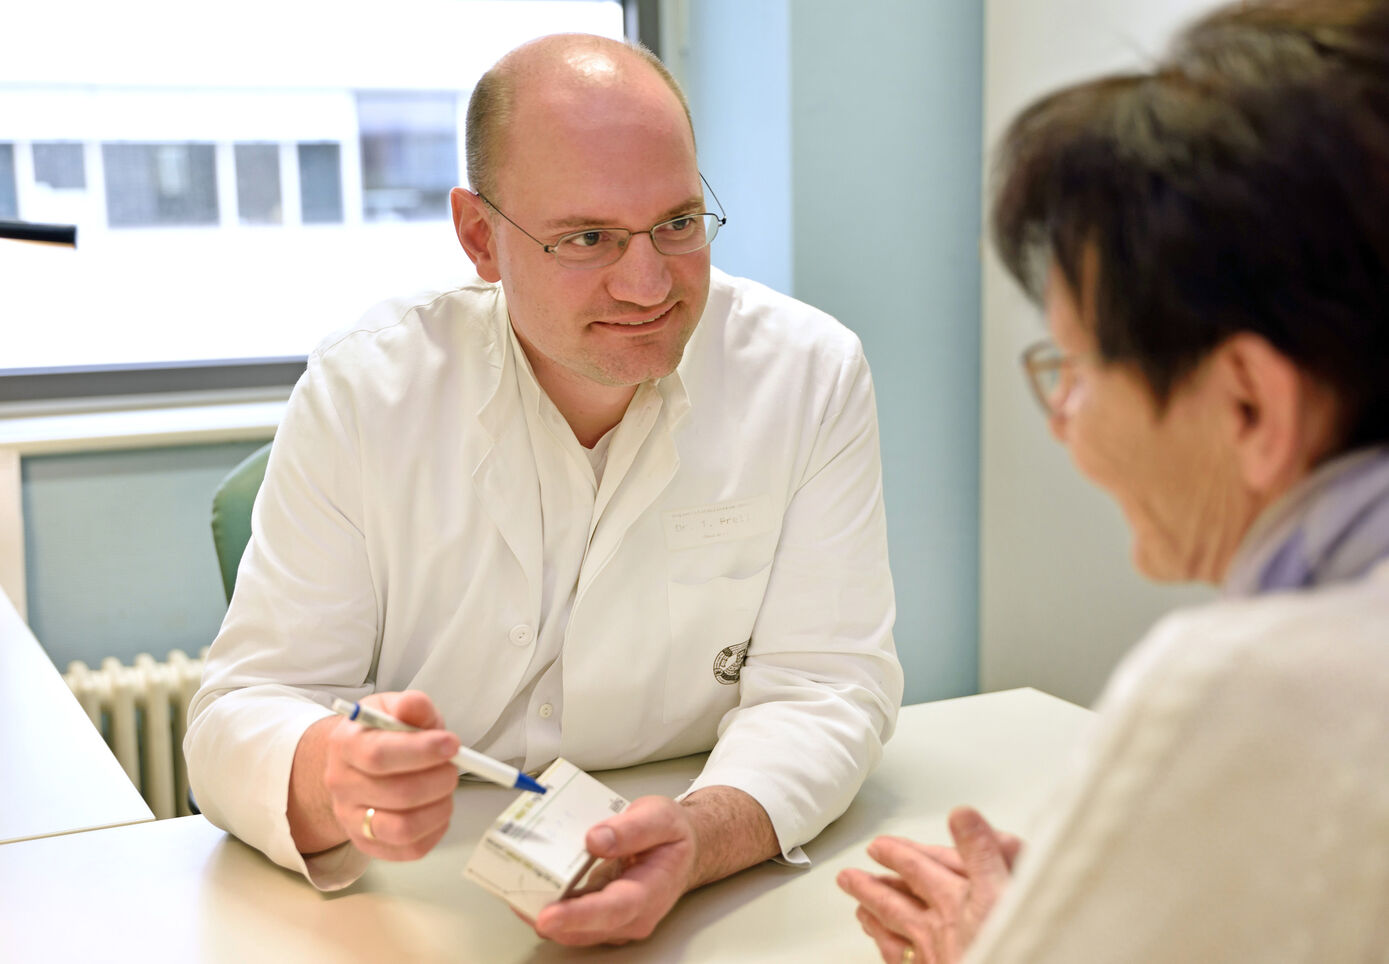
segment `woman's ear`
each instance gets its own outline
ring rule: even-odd
[[[500,272],[495,249],[493,228],[486,204],[477,193],[456,186],[450,193],[451,206],[456,232],[461,245],[474,265],[479,277],[488,282],[500,281]]]
[[[1245,484],[1252,490],[1267,496],[1276,496],[1309,471],[1332,444],[1336,416],[1331,395],[1263,337],[1245,331],[1228,338],[1213,352],[1211,373],[1214,387],[1225,410],[1228,438]]]

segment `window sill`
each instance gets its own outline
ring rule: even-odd
[[[173,397],[151,397],[85,402],[64,407],[41,404],[13,405],[0,408],[0,450],[23,456],[120,449],[263,440],[272,438],[283,414],[290,390],[286,388],[272,391],[208,394],[190,393]]]

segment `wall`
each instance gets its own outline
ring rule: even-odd
[[[693,113],[702,170],[730,217],[714,245],[714,264],[732,273],[758,280],[784,293],[793,293],[792,186],[788,173],[792,168],[789,0],[701,0],[697,3],[671,4],[663,19],[663,53],[674,73],[678,71]]]
[[[220,479],[261,442],[228,444],[27,457],[21,462],[29,625],[60,670],[75,658],[94,666],[111,654],[128,664],[137,653],[148,652],[160,660],[174,647],[193,655],[214,637],[226,606],[210,532],[211,498]]]
[[[1158,587],[1145,583],[1130,567],[1128,527],[1106,497],[1083,482],[1069,464],[1064,450],[1050,439],[1046,425],[1025,387],[1018,362],[1019,351],[1045,334],[1039,312],[1026,302],[991,255],[986,259],[983,290],[982,514],[980,604],[980,676],[985,691],[1027,684],[1078,702],[1090,703],[1119,658],[1160,614],[1176,606],[1210,598],[1210,591],[1191,587]],[[1135,69],[1162,49],[1175,27],[1213,4],[1196,0],[988,0],[986,18],[984,133],[989,145],[1001,134],[1009,118],[1030,100],[1059,85],[1121,68]]]
[[[675,60],[694,102],[703,168],[720,172],[719,190],[737,224],[737,243],[716,242],[715,263],[780,287],[784,273],[776,252],[790,252],[790,293],[834,314],[862,337],[877,386],[891,552],[898,606],[896,637],[906,672],[908,702],[972,693],[976,688],[978,501],[979,218],[982,12],[976,0],[885,0],[856,4],[740,2],[669,3],[675,17],[687,17],[689,42]]]

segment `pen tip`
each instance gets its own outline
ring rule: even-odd
[[[524,773],[518,773],[515,788],[525,790],[536,793],[543,794],[547,792],[547,788],[535,780]]]

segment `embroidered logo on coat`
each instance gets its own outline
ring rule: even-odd
[[[726,647],[716,655],[713,665],[713,675],[720,684],[731,685],[739,681],[742,669],[751,640]]]

